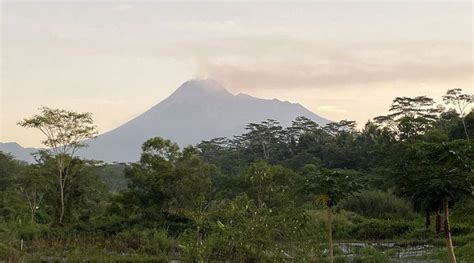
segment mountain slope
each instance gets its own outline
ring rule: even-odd
[[[2,143],[0,141],[0,151],[2,152],[11,154],[15,159],[28,162],[29,163],[33,163],[34,161],[34,157],[33,159],[32,153],[36,152],[39,149],[31,148],[25,148],[14,142]]]
[[[326,124],[327,120],[311,112],[299,104],[284,102],[275,99],[271,100],[260,99],[243,94],[233,95],[226,90],[218,83],[212,80],[191,80],[183,84],[170,96],[144,113],[115,129],[99,136],[93,141],[89,143],[89,147],[80,151],[81,156],[110,162],[115,161],[126,162],[138,160],[141,150],[141,146],[144,141],[152,137],[158,136],[172,140],[182,146],[192,145],[198,143],[202,140],[218,137],[238,135],[242,133],[249,122],[259,122],[268,118],[279,120],[283,126],[287,126],[298,116],[305,116],[320,124]]]

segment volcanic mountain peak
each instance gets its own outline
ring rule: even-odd
[[[88,142],[89,147],[83,149],[78,153],[81,157],[109,162],[133,162],[139,159],[141,151],[141,146],[147,139],[158,136],[177,142],[180,146],[195,145],[201,141],[219,137],[232,137],[243,133],[247,124],[251,122],[258,122],[268,119],[276,119],[285,127],[289,126],[297,116],[306,116],[322,126],[330,121],[313,113],[298,103],[292,103],[275,99],[261,99],[244,94],[234,95],[230,93],[216,81],[207,79],[208,80],[191,80],[184,83],[172,94],[166,99],[135,118],[112,130],[100,135],[94,140]],[[0,144],[0,150],[7,147]],[[23,155],[23,159],[29,156]]]
[[[170,97],[183,97],[187,98],[199,96],[219,95],[232,96],[232,94],[227,91],[221,84],[214,80],[210,79],[203,79],[205,80],[197,79],[187,81],[180,86]]]

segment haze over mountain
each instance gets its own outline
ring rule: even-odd
[[[256,98],[245,94],[232,95],[224,87],[214,80],[190,80],[181,85],[173,94],[144,113],[122,125],[106,133],[99,135],[96,139],[89,142],[89,147],[80,150],[78,154],[82,157],[110,162],[129,162],[138,160],[141,152],[141,146],[143,142],[150,138],[158,136],[168,139],[177,143],[182,147],[196,144],[203,140],[219,137],[230,137],[240,134],[245,131],[245,126],[251,122],[259,122],[269,118],[277,120],[284,126],[288,126],[297,116],[305,116],[322,125],[330,121],[313,113],[297,103],[284,102],[276,99],[269,100]]]

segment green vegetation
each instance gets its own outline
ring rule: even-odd
[[[410,219],[415,218],[415,214],[413,210],[411,202],[408,200],[398,197],[392,193],[378,190],[364,190],[352,198],[347,198],[341,202],[340,207],[345,210],[354,212],[365,217],[372,218],[387,219],[396,218],[401,215],[405,218]]]
[[[322,127],[304,117],[298,117],[290,127],[284,128],[275,119],[249,124],[246,133],[232,138],[218,138],[181,149],[175,143],[159,137],[151,138],[143,143],[140,161],[129,164],[104,164],[99,161],[81,160],[74,155],[85,139],[93,137],[96,132],[90,115],[46,108],[42,108],[40,114],[19,123],[23,126],[37,128],[45,132],[45,145],[48,150],[36,153],[36,164],[25,164],[0,151],[0,259],[9,262],[48,261],[138,261],[167,262],[174,260],[189,262],[344,262],[349,258],[354,262],[386,262],[391,260],[430,259],[453,262],[472,262],[474,258],[474,196],[474,154],[472,138],[474,134],[474,111],[467,112],[474,99],[458,90],[449,90],[444,99],[447,107],[454,105],[456,110],[441,107],[428,97],[396,97],[387,116],[378,116],[358,132],[355,122],[345,120]]]

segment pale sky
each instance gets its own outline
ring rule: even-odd
[[[462,88],[465,92],[473,93],[473,7],[471,2],[379,1],[368,3],[357,1],[340,1],[305,3],[287,3],[249,2],[241,3],[141,2],[95,1],[83,2],[45,1],[25,2],[3,1],[1,5],[1,31],[0,142],[16,141],[23,146],[40,146],[41,133],[16,126],[20,119],[34,115],[41,105],[92,112],[101,133],[114,128],[145,111],[171,94],[182,83],[191,78],[212,78],[222,83],[234,94],[241,92],[263,98],[276,98],[300,103],[319,115],[332,120],[348,119],[358,121],[361,126],[370,118],[386,113],[394,96],[428,95],[439,101],[448,88]]]

